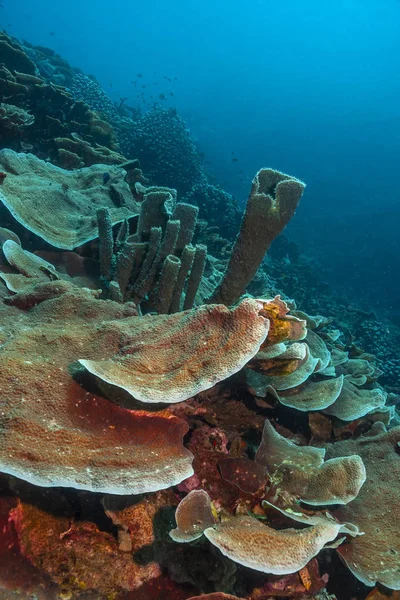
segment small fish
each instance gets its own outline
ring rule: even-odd
[[[232,162],[238,162],[239,159],[235,157],[233,159],[232,157]]]
[[[5,172],[0,172],[0,185],[2,185],[3,184],[5,179],[7,175]]]
[[[142,78],[143,77],[142,73],[138,73],[137,76],[137,78]]]
[[[109,172],[104,172],[103,175],[103,184],[106,185],[110,179],[110,175]]]
[[[55,33],[52,31],[48,33],[52,36],[55,36]]]
[[[165,94],[161,93],[159,95],[159,99],[161,100],[165,100]]]

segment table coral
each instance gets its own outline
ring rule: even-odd
[[[338,518],[348,520],[357,525],[364,535],[351,540],[351,542],[338,549],[339,554],[353,574],[366,585],[371,586],[378,582],[391,589],[400,590],[400,505],[399,501],[400,489],[400,458],[399,454],[400,436],[400,427],[395,427],[387,431],[383,423],[376,423],[369,432],[359,438],[341,441],[327,447],[327,457],[341,457],[356,453],[362,458],[366,468],[366,481],[357,498],[347,505],[340,508],[334,512]]]
[[[270,335],[259,352],[248,364],[246,370],[246,378],[250,392],[259,397],[271,396],[286,406],[302,412],[322,410],[327,414],[345,421],[352,421],[385,408],[388,395],[375,381],[377,376],[376,367],[372,359],[349,359],[348,353],[333,345],[335,341],[326,336],[327,341],[322,340],[324,333],[307,330],[303,344],[292,343],[287,339],[275,345],[268,346]],[[298,315],[308,317],[304,313],[293,311]]]
[[[273,393],[282,405],[306,412],[317,410],[322,410],[332,405],[337,399],[342,391],[343,383],[343,376],[327,379],[316,381],[307,381],[303,386],[282,391],[278,394],[275,389]]]
[[[0,103],[0,125],[3,137],[5,133],[14,137],[18,137],[23,135],[25,128],[31,126],[34,122],[34,116],[29,113],[25,110],[9,104],[4,103]]]
[[[384,407],[387,397],[387,393],[379,387],[372,389],[360,389],[345,379],[343,383],[342,389],[336,400],[330,405],[324,409],[324,413],[335,416],[345,421],[352,421],[364,416],[373,411]]]
[[[116,207],[110,197],[109,188],[103,185],[104,166],[99,165],[73,172],[66,171],[39,159],[31,154],[19,154],[11,150],[1,150],[0,155],[0,168],[8,173],[0,194],[0,201],[20,224],[57,248],[72,249],[97,237],[97,229],[96,210],[101,206],[107,206],[110,210],[113,224],[137,215],[139,207],[132,197],[129,186],[125,181],[125,171],[116,167],[109,167],[109,171],[115,185],[125,199],[125,205]]]
[[[2,122],[2,141],[4,146],[17,150],[28,149],[43,157],[47,157],[55,164],[69,168],[76,168],[98,164],[118,164],[125,161],[124,157],[117,153],[118,145],[114,128],[80,98],[73,98],[70,89],[62,86],[72,84],[77,75],[64,59],[49,49],[30,46],[27,42],[22,42],[0,31],[0,46],[3,64],[0,69],[0,91],[7,102],[0,110],[0,122]]]
[[[181,505],[177,510],[177,528],[170,533],[173,540],[180,542],[187,542],[202,534],[226,556],[238,563],[250,568],[267,573],[280,574],[294,573],[305,566],[327,543],[335,539],[342,529],[342,525],[338,522],[325,520],[302,530],[289,529],[277,531],[250,516],[230,516],[217,523],[213,512],[212,505],[204,503],[202,490],[193,491],[182,501],[184,517],[180,515]],[[200,500],[202,508],[202,519],[198,520],[198,504]],[[195,532],[195,537],[187,534]],[[180,530],[180,526],[184,526],[184,530]]]
[[[222,305],[208,306],[167,316],[147,317],[138,321],[138,331],[131,336],[126,330],[120,351],[110,360],[100,360],[80,359],[80,363],[95,376],[128,392],[134,398],[143,402],[175,403],[186,399],[239,371],[258,350],[268,333],[269,321],[260,315],[260,301],[245,298],[236,308],[230,310]]]
[[[15,295],[21,306],[37,305],[33,312],[21,314],[22,327],[13,330],[13,337],[1,352],[3,387],[7,392],[4,402],[5,429],[2,440],[3,454],[3,470],[41,485],[71,485],[78,488],[102,490],[116,493],[148,491],[167,487],[191,475],[190,454],[181,447],[179,441],[187,427],[173,416],[160,416],[125,411],[99,397],[86,393],[71,375],[69,365],[78,359],[90,371],[131,392],[138,400],[156,402],[176,402],[187,398],[236,372],[256,353],[268,332],[270,320],[260,315],[263,302],[247,299],[232,311],[223,306],[208,306],[174,315],[138,318],[132,304],[123,306],[97,299],[93,292],[77,288],[70,283],[49,281]],[[20,261],[30,257],[14,241],[6,241],[22,255]],[[34,270],[48,264],[41,260],[29,264]],[[16,450],[13,455],[5,452],[12,439]],[[112,452],[106,449],[111,440],[116,449]],[[26,435],[30,440],[29,451],[25,451]],[[12,374],[17,371],[23,374],[15,379]],[[95,441],[95,431],[103,434]],[[128,442],[131,434],[135,443]],[[181,346],[182,353],[175,352]],[[126,423],[121,427],[125,415]]]
[[[86,392],[74,377],[70,367],[81,356],[103,358],[116,352],[121,342],[120,325],[126,330],[135,312],[131,307],[98,300],[88,291],[75,289],[56,298],[46,300],[28,313],[20,311],[15,321],[15,307],[2,308],[3,323],[8,324],[9,340],[1,348],[1,411],[2,433],[0,440],[1,470],[43,486],[66,486],[117,493],[130,493],[160,489],[177,483],[192,474],[191,454],[182,447],[182,438],[187,430],[185,422],[170,415],[128,411],[97,395]]]
[[[255,459],[257,464],[264,467],[268,476],[276,498],[283,495],[287,502],[289,498],[298,499],[307,504],[316,505],[346,504],[356,497],[365,481],[366,475],[362,459],[356,454],[343,458],[339,461],[332,459],[324,462],[325,450],[311,446],[299,446],[279,434],[272,426],[270,422],[266,419],[261,443],[257,451]]]
[[[335,539],[340,531],[340,524],[318,525],[301,530],[290,529],[277,531],[251,517],[238,517],[222,523],[218,527],[206,529],[204,533],[208,540],[219,548],[223,554],[245,566],[267,573],[280,574],[293,573],[304,567],[327,543]]]
[[[169,533],[173,540],[179,542],[188,542],[193,541],[201,537],[206,528],[213,526],[217,521],[217,516],[215,510],[212,505],[210,498],[205,490],[193,490],[180,502],[175,514],[175,518],[177,523],[177,528]],[[195,514],[196,520],[192,519]]]

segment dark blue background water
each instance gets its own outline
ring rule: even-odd
[[[94,74],[114,100],[127,96],[127,104],[149,106],[162,93],[167,97],[159,103],[179,108],[206,154],[207,166],[239,201],[245,202],[252,176],[262,166],[272,166],[303,179],[309,187],[289,231],[307,252],[318,255],[329,280],[376,304],[383,294],[385,306],[398,311],[400,244],[398,234],[400,223],[400,9],[399,0],[273,0],[140,0],[67,0],[2,0],[0,19],[6,30],[31,42],[52,47],[74,65]]]

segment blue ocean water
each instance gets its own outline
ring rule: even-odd
[[[1,26],[14,35],[35,44],[52,47],[73,65],[95,76],[114,101],[126,96],[128,105],[151,106],[155,100],[164,105],[178,108],[205,154],[208,169],[241,204],[245,202],[252,177],[261,166],[268,165],[297,176],[307,183],[307,191],[287,232],[306,253],[318,257],[324,277],[368,305],[398,314],[397,299],[400,288],[399,265],[400,187],[398,173],[400,158],[400,2],[396,0],[339,0],[335,2],[311,0],[249,0],[149,0],[143,3],[130,0],[70,0],[66,3],[49,0],[2,0],[0,11]]]

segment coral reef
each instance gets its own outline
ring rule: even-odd
[[[233,240],[239,228],[241,219],[241,210],[231,195],[226,192],[220,187],[204,180],[200,183],[194,184],[189,191],[185,193],[183,200],[199,207],[199,218],[205,220],[211,236],[213,228],[218,232],[222,239]],[[221,221],[221,214],[225,215],[223,221]]]
[[[201,182],[203,177],[201,166],[201,155],[182,118],[172,109],[154,108],[146,113],[134,123],[134,135],[131,147],[127,153],[128,156],[133,155],[140,159],[143,170],[154,184],[176,188],[180,195],[185,195],[196,184]]]
[[[111,180],[105,186],[103,182],[104,165],[98,165],[77,171],[67,171],[40,160],[32,154],[18,154],[11,150],[1,150],[0,155],[0,168],[8,175],[0,191],[0,201],[18,223],[56,248],[71,250],[98,236],[96,212],[100,206],[108,208],[113,224],[138,215],[139,205],[134,199],[125,180],[126,173],[122,168],[110,167],[108,171]],[[115,195],[118,195],[119,203],[115,203]]]
[[[79,359],[80,363],[95,376],[126,391],[135,399],[147,403],[176,403],[185,400],[223,380],[241,369],[251,357],[255,354],[268,333],[269,321],[260,315],[260,303],[255,300],[246,299],[234,309],[230,310],[220,305],[195,309],[171,315],[137,319],[130,333],[125,324],[123,327],[125,340],[120,352],[110,359],[101,360]],[[164,386],[168,380],[168,389]]]
[[[190,453],[183,448],[181,441],[187,429],[185,422],[168,416],[125,411],[96,395],[85,391],[68,368],[81,357],[103,358],[117,350],[120,338],[118,326],[126,327],[132,318],[136,324],[135,309],[127,306],[123,311],[118,304],[97,301],[92,292],[71,288],[58,295],[58,282],[54,282],[53,294],[41,301],[36,297],[35,319],[30,313],[20,315],[19,329],[15,327],[16,307],[4,304],[2,311],[3,335],[13,327],[12,342],[1,350],[2,374],[2,433],[0,446],[1,470],[43,486],[67,486],[111,493],[136,493],[161,488],[180,481],[192,473]],[[34,294],[37,289],[35,285],[29,294]],[[16,382],[13,373],[20,373]]]
[[[75,77],[74,72],[66,61],[48,49],[23,45],[13,38],[4,33],[0,33],[0,43],[3,63],[0,69],[0,91],[3,97],[8,99],[0,106],[0,140],[1,148],[10,148],[16,151],[24,150],[33,152],[38,156],[66,168],[75,168],[99,163],[108,164],[118,164],[126,160],[118,152],[118,145],[115,133],[110,124],[80,99],[75,99],[66,86],[71,84]]]
[[[387,431],[383,423],[375,423],[368,433],[354,440],[342,441],[329,446],[327,452],[330,457],[346,456],[353,452],[362,458],[367,472],[368,484],[361,489],[359,496],[347,507],[340,508],[336,513],[339,518],[349,519],[365,534],[337,550],[348,567],[359,579],[368,585],[373,585],[378,582],[394,590],[400,590],[400,565],[399,558],[400,552],[399,535],[395,523],[399,523],[399,481],[400,459],[398,451],[400,439],[400,427],[395,427]]]
[[[21,556],[25,556],[57,586],[67,585],[56,564],[69,565],[69,546],[82,557],[80,570],[67,565],[71,597],[83,597],[76,586],[104,595],[142,589],[167,572],[178,583],[204,592],[241,592],[228,560],[266,575],[285,576],[301,571],[328,544],[363,567],[351,571],[368,585],[378,581],[396,589],[396,571],[389,561],[381,573],[362,557],[376,541],[358,542],[367,525],[356,503],[374,479],[368,466],[370,458],[356,445],[353,453],[340,438],[346,426],[355,432],[355,424],[393,419],[394,408],[386,405],[388,394],[375,382],[380,373],[371,356],[361,353],[352,359],[340,344],[341,331],[332,329],[329,319],[293,310],[278,296],[270,300],[244,299],[231,309],[219,303],[192,308],[198,284],[202,285],[207,254],[203,246],[191,247],[198,212],[195,206],[177,202],[174,190],[124,183],[125,171],[114,166],[109,178],[120,186],[118,207],[112,208],[113,200],[103,179],[94,187],[90,234],[69,245],[74,247],[99,235],[98,265],[90,275],[87,260],[75,253],[32,252],[22,249],[20,240],[10,229],[2,228],[2,279],[9,290],[4,294],[1,363],[4,416],[0,449],[2,471],[44,488],[57,486],[119,495],[149,493],[176,486],[179,495],[166,496],[161,504],[150,494],[126,513],[116,512],[105,498],[104,510],[118,528],[118,541],[88,520],[71,526],[69,519],[31,509],[21,499],[9,506],[9,517],[17,531]],[[79,189],[90,192],[87,182],[96,181],[102,172],[95,167],[71,173],[41,162],[35,157],[4,150],[2,166],[8,172],[2,200],[19,224],[43,238],[54,247],[69,247],[50,238],[48,231],[56,231],[68,240],[68,231],[37,219],[32,207],[44,206],[53,193],[24,199],[33,177],[40,194],[49,181],[55,195],[65,193],[64,177],[68,179],[79,216]],[[177,529],[169,528],[174,542],[200,543],[191,560],[207,563],[216,551],[205,548],[204,539],[224,554],[217,579],[209,579],[179,564],[181,553],[153,528],[159,511],[171,511],[185,492],[176,512]],[[323,447],[294,443],[289,430],[281,431],[256,413],[268,410],[277,415],[283,409],[306,415],[314,440],[329,441],[327,457]],[[61,541],[51,561],[35,560],[35,522],[48,523],[49,531],[60,531]],[[112,556],[109,573],[95,576],[96,564],[85,559],[88,544],[94,544]],[[260,445],[252,460],[243,437],[249,427],[261,432],[261,423],[265,421]],[[245,265],[226,305],[237,299],[248,280],[249,267]],[[153,546],[152,558],[144,565],[124,561],[140,552],[146,544]],[[285,175],[283,181],[296,186],[293,210],[303,187]],[[396,543],[384,538],[382,556]],[[140,316],[137,307],[154,307],[147,316]],[[256,408],[238,407],[254,396]],[[289,528],[275,527],[281,518],[290,519]],[[153,515],[145,528],[141,510]],[[254,255],[244,252],[244,259],[255,267]],[[225,400],[216,384],[222,381],[226,384]],[[293,520],[307,525],[306,529],[291,528]],[[175,311],[168,315],[175,290]],[[156,404],[151,411],[143,411],[143,404]],[[247,598],[255,586],[248,580]],[[318,508],[332,506],[331,515]],[[118,219],[111,211],[125,210]],[[182,438],[190,431],[186,449]],[[91,207],[86,196],[81,206]],[[274,234],[267,232],[267,247]],[[191,292],[191,277],[197,282]]]
[[[243,219],[231,196],[206,179],[200,152],[177,111],[155,107],[145,114],[113,104],[96,81],[75,69],[54,52],[1,34],[0,179],[0,598],[36,598],[40,600],[270,600],[277,598],[315,600],[396,598],[400,589],[398,368],[393,356],[396,340],[374,314],[361,311],[325,286],[320,274],[291,241],[279,235],[294,213],[305,186],[301,181],[272,169],[261,169],[255,177]]]

